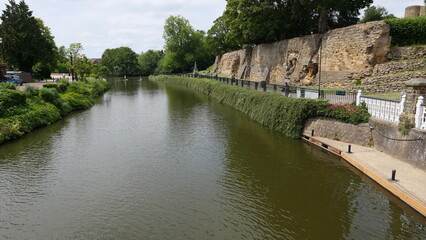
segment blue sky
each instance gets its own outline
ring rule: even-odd
[[[171,15],[180,15],[188,19],[194,28],[207,31],[212,25],[214,20],[221,15],[226,5],[226,0],[26,0],[35,17],[43,19],[46,25],[50,28],[58,46],[64,45],[68,47],[70,43],[81,42],[85,48],[84,53],[89,57],[100,57],[105,49],[123,46],[128,46],[138,53],[152,49],[163,49],[164,41],[162,37],[164,22]],[[414,5],[423,5],[424,0],[375,0],[373,5],[384,6],[389,12],[394,14],[398,17],[403,17],[406,6]],[[7,0],[2,0],[0,10],[4,10]]]

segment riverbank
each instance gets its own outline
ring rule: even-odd
[[[280,95],[269,93],[258,92],[209,80],[197,79],[187,79],[180,77],[160,76],[155,79],[169,84],[182,85],[201,92],[216,99],[220,102],[231,106],[238,110],[247,114],[254,120],[259,122],[272,130],[283,133],[288,136],[293,137],[297,134],[305,139],[311,140],[319,146],[327,149],[343,158],[348,162],[420,213],[426,217],[426,171],[416,168],[409,164],[374,149],[353,144],[353,152],[357,152],[357,154],[344,154],[348,144],[340,141],[323,138],[309,138],[307,134],[299,131],[300,127],[304,127],[307,119],[319,116],[325,111],[324,105],[315,105],[315,103],[327,104],[318,100],[313,100],[307,108],[303,107],[304,102],[309,99],[299,99],[285,98]],[[388,182],[393,168],[397,168],[398,176],[402,180]],[[309,111],[309,107],[313,107],[316,111]],[[294,111],[295,107],[299,111]],[[291,129],[291,131],[282,131]]]
[[[32,131],[33,129],[49,125],[67,115],[72,111],[84,109],[91,107],[94,103],[94,99],[105,92],[108,88],[108,84],[104,81],[89,80],[87,81],[80,81],[71,83],[67,81],[61,81],[57,83],[43,83],[44,88],[38,88],[41,86],[23,86],[25,90],[17,90],[15,86],[11,84],[0,84],[0,144],[20,137]]]
[[[303,129],[307,120],[316,117],[325,116],[355,124],[368,121],[369,115],[366,108],[345,104],[331,106],[327,100],[302,98],[292,98],[286,97],[277,92],[260,92],[247,88],[225,84],[214,80],[202,78],[194,78],[168,75],[168,76],[161,75],[154,77],[156,81],[174,85],[183,86],[200,92],[215,99],[220,102],[230,106],[241,112],[247,114],[250,118],[272,130],[293,138],[300,138]]]
[[[426,217],[426,171],[416,168],[409,164],[383,153],[370,148],[321,137],[311,136],[310,132],[304,132],[302,139],[314,144],[339,156],[387,190],[411,207]],[[392,180],[392,171],[395,170],[395,180]],[[348,152],[348,145],[351,145],[350,152]]]

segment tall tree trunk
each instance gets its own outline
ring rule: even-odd
[[[326,6],[321,6],[320,8],[320,12],[318,28],[318,32],[321,34],[322,34],[328,31],[328,7]]]

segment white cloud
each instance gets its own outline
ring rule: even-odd
[[[83,44],[87,57],[100,57],[105,49],[123,46],[128,46],[138,53],[152,49],[162,49],[164,44],[162,37],[164,22],[171,15],[180,15],[188,19],[195,29],[207,31],[212,25],[214,20],[222,14],[226,5],[226,0],[100,0],[25,0],[35,16],[41,18],[51,30],[58,46],[69,46],[70,43],[79,42]],[[375,0],[373,4],[385,7],[390,12],[399,17],[403,17],[405,6],[423,4],[423,0]],[[0,10],[4,10],[7,0],[3,0]]]

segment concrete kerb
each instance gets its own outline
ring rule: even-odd
[[[301,137],[306,141],[312,143],[337,155],[353,166],[361,172],[373,180],[394,195],[421,214],[426,217],[426,172],[420,169],[415,168],[408,164],[373,149],[357,145],[351,144],[351,153],[347,153],[347,146],[350,144],[321,137],[313,137],[307,132]],[[391,173],[393,169],[397,170],[396,182],[391,180]]]

